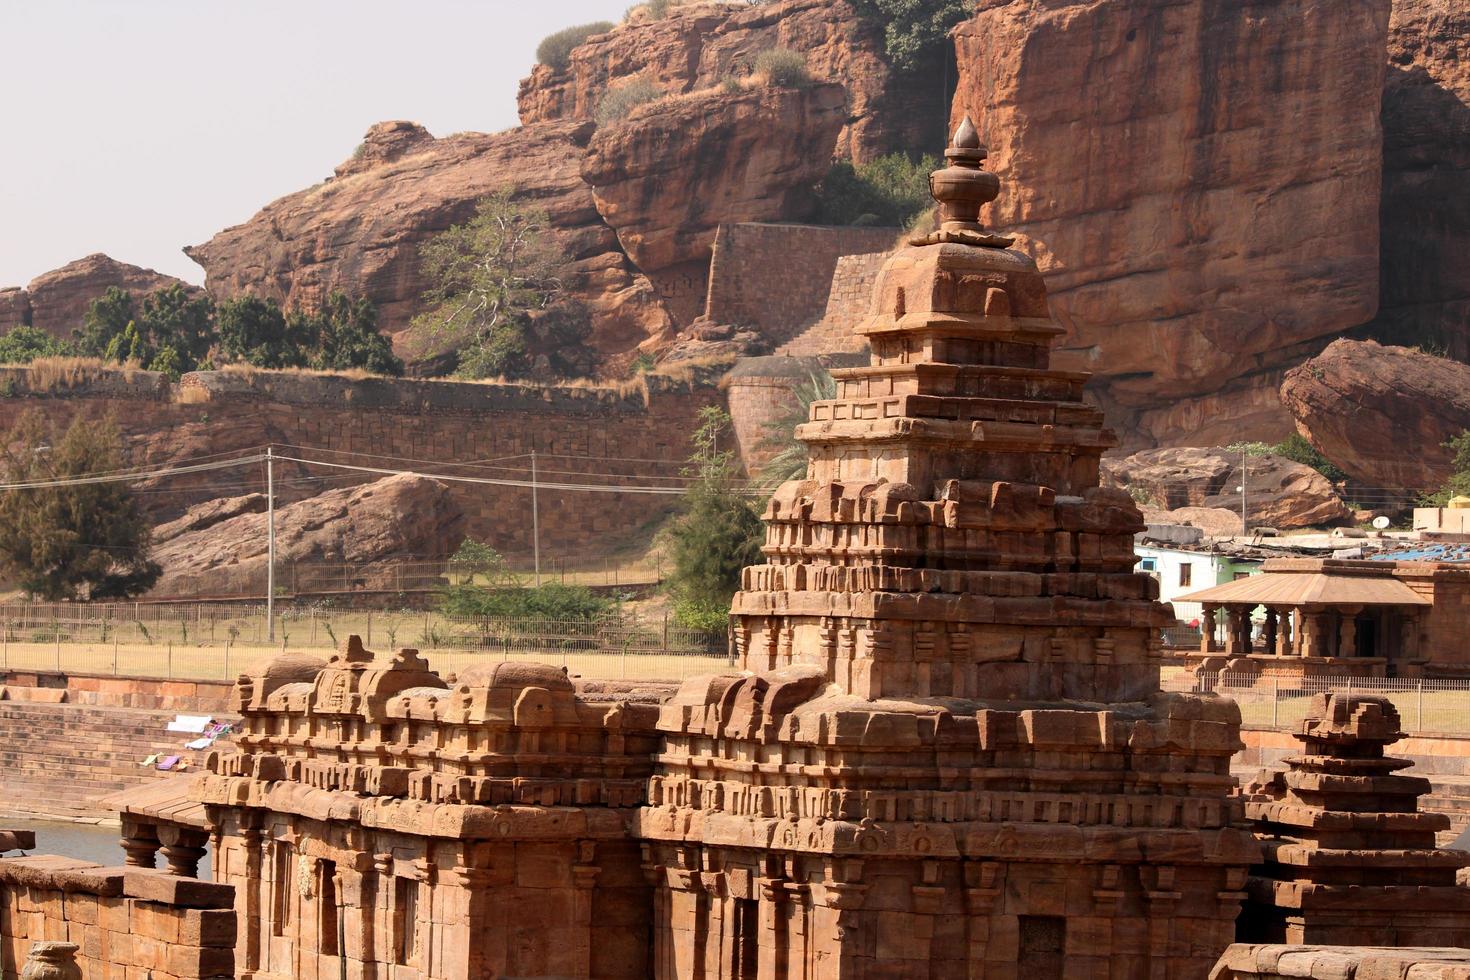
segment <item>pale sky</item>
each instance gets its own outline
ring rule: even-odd
[[[496,131],[516,124],[516,84],[531,68],[539,39],[561,27],[598,20],[618,21],[632,0],[417,0],[0,0],[0,287],[24,285],[38,274],[95,251],[199,283],[203,271],[180,251],[246,219],[269,201],[319,181],[352,152],[371,123],[391,119],[415,119],[439,137],[457,131]]]

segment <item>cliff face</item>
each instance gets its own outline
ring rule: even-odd
[[[669,318],[648,280],[626,262],[612,231],[602,221],[578,168],[591,127],[576,123],[549,123],[492,134],[462,134],[437,140],[401,128],[403,124],[379,124],[370,131],[362,149],[337,169],[340,176],[271,203],[246,223],[221,232],[205,243],[184,250],[205,268],[207,289],[216,297],[248,292],[273,297],[289,306],[312,306],[335,288],[375,301],[383,330],[402,336],[427,285],[420,270],[419,247],[435,234],[472,216],[477,199],[510,186],[517,197],[547,211],[553,234],[571,259],[566,285],[592,309],[592,344],[605,353],[621,352],[669,331]]]
[[[747,74],[758,53],[777,46],[803,52],[814,79],[841,83],[848,92],[847,118],[837,143],[837,154],[860,162],[891,151],[933,150],[942,136],[948,108],[942,66],[930,75],[912,77],[894,73],[885,60],[881,31],[862,19],[846,0],[784,0],[752,6],[709,4],[676,7],[663,19],[627,24],[608,34],[594,37],[573,51],[569,65],[561,71],[539,64],[521,84],[518,103],[523,124],[558,119],[590,120],[611,82],[637,75],[645,76],[671,95],[717,87],[725,78]]]
[[[177,278],[116,260],[97,252],[39,276],[24,288],[0,289],[0,331],[21,324],[29,325],[63,339],[70,339],[73,329],[81,326],[83,316],[92,302],[112,287],[122,288],[139,296],[177,283],[195,289]]]
[[[1202,434],[1189,426],[1233,427],[1232,438],[1279,435],[1290,425],[1283,410],[1260,411],[1284,368],[1312,352],[1313,342],[1369,320],[1376,308],[1381,137],[1378,123],[1390,0],[1273,0],[1244,4],[1188,0],[1146,0],[1133,4],[1064,0],[1042,4],[988,0],[956,33],[960,78],[953,112],[975,114],[1006,192],[990,209],[990,220],[1019,237],[1047,273],[1054,313],[1068,330],[1058,361],[1098,372],[1097,393],[1127,443],[1192,442]]]
[[[1404,492],[1411,497],[1418,491],[1437,489],[1453,473],[1453,453],[1443,444],[1470,428],[1470,365],[1405,348],[1344,339],[1333,342],[1323,353],[1287,373],[1280,396],[1294,418],[1299,431],[1324,455],[1355,479],[1374,487]]]
[[[1388,40],[1389,66],[1383,97],[1384,163],[1381,208],[1382,234],[1381,309],[1365,332],[1387,341],[1437,343],[1462,360],[1470,358],[1470,263],[1464,259],[1470,252],[1470,5],[1461,0],[1394,0]]]

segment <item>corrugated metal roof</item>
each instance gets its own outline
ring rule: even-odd
[[[1384,576],[1326,574],[1321,572],[1297,573],[1263,571],[1259,574],[1174,598],[1178,601],[1228,604],[1282,605],[1431,605],[1430,601],[1396,579]]]
[[[1463,563],[1470,562],[1470,545],[1449,543],[1426,544],[1418,548],[1394,552],[1386,552],[1372,556],[1373,560],[1386,561],[1420,561],[1454,563]]]

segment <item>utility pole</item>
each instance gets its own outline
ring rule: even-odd
[[[531,453],[531,470],[533,517],[533,553],[535,584],[539,588],[541,581],[540,559],[539,552],[539,513],[537,459],[537,452],[533,449]]]
[[[267,619],[267,642],[273,644],[275,636],[274,611],[275,576],[275,537],[273,459],[273,445],[268,445],[266,449],[267,483],[267,541],[268,557],[266,611]]]
[[[1247,471],[1248,459],[1247,452],[1242,448],[1241,457],[1241,482],[1240,486],[1241,502],[1242,537],[1248,535],[1247,504],[1247,483],[1248,475]]]

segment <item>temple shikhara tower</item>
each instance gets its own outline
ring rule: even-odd
[[[869,366],[835,372],[839,397],[815,403],[797,436],[811,448],[807,476],[778,488],[767,509],[766,564],[747,568],[731,614],[742,672],[691,680],[660,711],[664,742],[637,825],[655,890],[653,976],[689,978],[1203,977],[1233,936],[1249,866],[1258,853],[1231,793],[1230,758],[1239,745],[1237,709],[1230,702],[1158,692],[1159,629],[1168,619],[1149,577],[1134,573],[1133,536],[1143,522],[1127,494],[1099,487],[1099,455],[1114,442],[1082,395],[1085,374],[1049,370],[1049,347],[1062,330],[1049,316],[1043,280],[1032,260],[980,225],[979,212],[1000,190],[973,124],[966,118],[930,185],[939,206],[938,230],[897,251],[879,275],[868,319],[853,326],[872,346]]]

